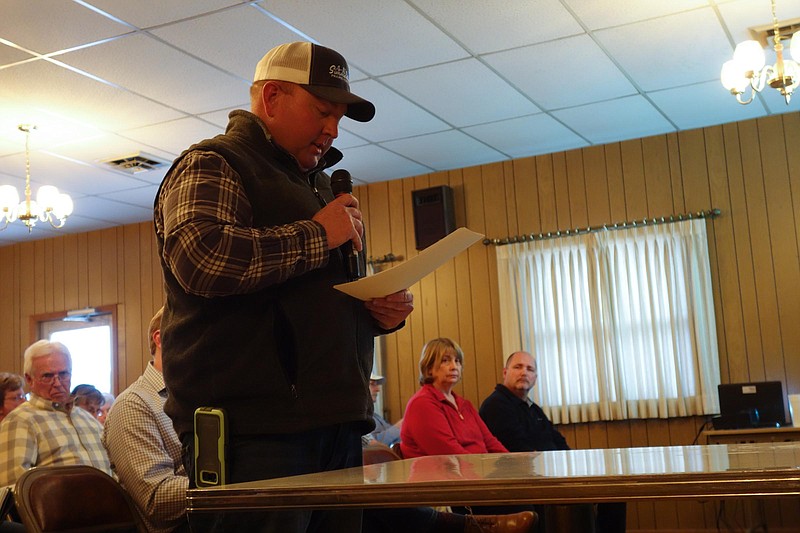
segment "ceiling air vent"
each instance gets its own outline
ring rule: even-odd
[[[143,152],[137,152],[137,153],[121,157],[105,160],[102,163],[131,174],[136,174],[150,171],[168,166],[169,163],[154,156]]]
[[[749,32],[752,39],[758,41],[764,47],[773,45],[774,28],[774,24],[765,24],[765,25],[750,27]],[[790,20],[778,21],[778,27],[781,35],[781,39],[784,43],[785,48],[788,49],[789,45],[789,41],[794,33],[800,30],[800,18],[795,18]],[[787,54],[785,49],[784,54]]]

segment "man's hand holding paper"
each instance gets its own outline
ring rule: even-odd
[[[404,293],[406,289],[432,272],[437,268],[463,251],[483,237],[483,235],[462,227],[453,232],[422,251],[416,256],[392,268],[353,282],[335,285],[334,288],[356,298],[366,301],[378,299],[385,300],[385,304],[396,304],[401,302],[388,300],[389,296]]]
[[[383,329],[387,330],[391,330],[397,327],[413,310],[413,295],[409,290],[405,289],[384,297],[372,299],[365,302],[365,306]]]

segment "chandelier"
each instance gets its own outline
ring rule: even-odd
[[[25,154],[26,158],[25,177],[25,199],[21,202],[16,188],[10,185],[0,186],[0,224],[5,223],[0,231],[6,229],[10,223],[20,219],[28,228],[29,233],[38,221],[48,221],[54,229],[63,227],[67,218],[73,212],[73,202],[69,195],[59,192],[56,187],[47,185],[43,186],[38,189],[35,201],[31,199],[30,174],[30,151],[29,144],[31,131],[37,126],[26,124],[18,125],[18,129],[26,134]]]
[[[768,85],[782,94],[788,106],[793,91],[800,83],[800,31],[795,31],[791,41],[790,49],[793,60],[783,58],[784,47],[781,40],[787,37],[781,36],[776,14],[775,0],[771,0],[774,29],[773,34],[774,50],[778,59],[774,65],[765,65],[765,52],[760,43],[754,40],[743,41],[736,46],[732,60],[728,61],[722,66],[721,75],[722,85],[734,95],[740,104],[749,104],[753,99],[756,92],[760,92]],[[742,98],[749,86],[750,90],[749,99]]]

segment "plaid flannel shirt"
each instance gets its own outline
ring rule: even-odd
[[[23,472],[35,466],[68,465],[86,465],[93,466],[112,476],[109,460],[101,441],[102,425],[87,412],[80,408],[59,404],[31,394],[31,399],[16,408],[0,422],[0,486],[14,484]]]

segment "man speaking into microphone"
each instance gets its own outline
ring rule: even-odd
[[[227,483],[236,483],[361,465],[361,435],[373,430],[372,403],[368,388],[374,337],[400,328],[413,308],[413,295],[406,290],[364,303],[332,288],[351,279],[345,255],[363,250],[363,223],[358,201],[348,190],[333,194],[325,169],[338,163],[343,155],[332,146],[343,116],[366,123],[376,114],[372,103],[350,92],[347,61],[336,51],[306,41],[274,47],[258,62],[250,91],[251,109],[231,111],[226,133],[191,146],[178,157],[166,175],[156,197],[154,219],[165,284],[166,300],[162,322],[163,373],[169,394],[165,407],[181,439],[187,473],[194,480],[194,410],[204,405],[224,410],[228,433],[225,461]],[[189,515],[193,531],[360,531],[360,510],[258,512]]]

